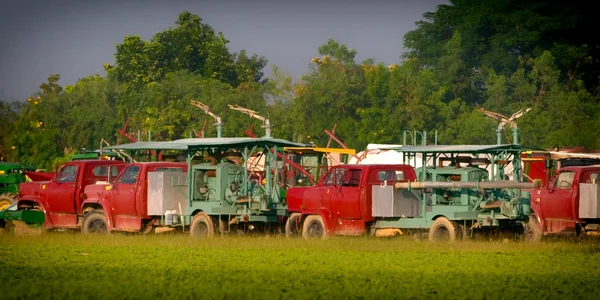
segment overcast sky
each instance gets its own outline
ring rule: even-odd
[[[198,15],[218,32],[222,32],[230,42],[229,47],[233,53],[242,49],[266,57],[270,63],[265,73],[270,74],[270,65],[274,64],[292,75],[296,79],[307,72],[311,58],[317,56],[317,48],[331,37],[358,51],[358,61],[371,57],[387,64],[400,62],[404,34],[416,28],[414,23],[422,18],[423,13],[435,10],[437,5],[449,3],[442,0],[305,0],[293,1],[257,0],[230,0],[210,1],[174,0],[170,1],[114,0],[51,0],[4,0],[0,6],[0,100],[23,100],[36,91],[41,83],[46,81],[49,74],[61,73],[60,85],[73,84],[79,78],[96,73],[104,75],[103,62],[112,63],[116,44],[121,43],[125,35],[138,35],[147,40],[158,32],[174,25],[179,13],[186,10]]]

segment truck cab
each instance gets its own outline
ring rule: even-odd
[[[106,181],[112,173],[113,176],[125,167],[125,163],[118,161],[96,160],[79,160],[65,163],[53,176],[49,181],[28,182],[20,183],[17,204],[18,210],[36,210],[43,211],[45,215],[44,226],[47,229],[60,228],[75,229],[79,227],[82,213],[83,193],[86,186],[91,185],[99,181]]]
[[[324,237],[335,234],[344,235],[358,235],[365,234],[368,230],[370,225],[375,219],[372,212],[372,187],[379,185],[392,185],[396,182],[415,181],[416,177],[414,169],[408,165],[380,165],[339,165],[332,168],[323,176],[316,186],[308,187],[295,187],[287,190],[287,201],[290,214],[286,224],[286,235],[290,236],[302,234],[303,237]]]
[[[149,208],[152,209],[153,200],[148,198],[154,191],[150,184],[153,179],[152,174],[170,172],[180,173],[184,179],[187,174],[188,164],[179,162],[135,162],[127,165],[116,178],[112,178],[107,182],[102,182],[87,186],[84,192],[84,200],[82,206],[84,216],[81,228],[83,233],[117,231],[138,232],[144,230],[152,230],[154,226],[159,225],[156,218],[149,214]],[[163,210],[159,209],[160,216]]]
[[[591,224],[600,224],[600,165],[592,166],[570,166],[559,169],[546,185],[532,193],[532,209],[535,214],[535,229],[539,231],[540,236],[547,235],[579,235],[591,230],[597,230],[597,226]]]

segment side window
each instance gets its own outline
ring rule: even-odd
[[[398,170],[395,171],[396,179],[398,181],[403,181],[405,180],[405,176],[404,171]]]
[[[122,183],[128,184],[132,184],[136,182],[137,180],[140,169],[140,166],[128,166],[123,172],[123,173],[120,177],[117,182]]]
[[[98,166],[95,166],[93,170],[93,175],[96,177],[106,177],[107,175],[108,170],[109,166],[107,165],[102,165]],[[119,167],[114,165],[112,165],[111,167],[110,165],[111,173],[111,177],[115,177],[118,176],[119,172]]]
[[[587,171],[583,173],[581,181],[583,183],[599,183],[600,181],[600,171]]]
[[[94,167],[93,172],[94,176],[97,177],[102,177],[107,176],[107,166],[101,165],[102,166],[98,166]]]
[[[572,171],[562,171],[558,176],[555,183],[555,188],[560,189],[570,189],[573,183],[575,173]]]
[[[60,172],[57,177],[57,182],[62,183],[73,183],[75,180],[77,174],[78,166],[74,165],[66,165]]]
[[[393,171],[383,170],[378,172],[378,176],[377,177],[378,181],[391,181],[396,180],[396,173]],[[398,171],[401,172],[403,171]],[[403,172],[402,175],[403,177]]]

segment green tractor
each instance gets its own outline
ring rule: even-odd
[[[34,171],[36,170],[34,166],[24,164],[16,162],[0,162],[0,211],[4,210],[14,202],[16,201],[19,184],[23,182],[27,181],[27,176],[23,173],[26,171]]]

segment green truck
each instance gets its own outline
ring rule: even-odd
[[[231,233],[259,232],[282,230],[288,215],[286,197],[285,170],[289,169],[289,161],[282,159],[285,147],[302,147],[306,145],[272,138],[219,137],[221,138],[194,138],[163,142],[140,142],[109,147],[106,148],[127,151],[133,158],[140,152],[168,150],[179,151],[185,154],[187,165],[187,171],[169,172],[159,172],[151,171],[140,175],[141,165],[137,171],[133,170],[136,164],[129,166],[136,175],[132,182],[143,176],[147,176],[143,184],[131,184],[125,187],[129,181],[126,170],[114,182],[93,184],[86,187],[84,193],[85,203],[97,203],[101,206],[85,213],[99,215],[94,226],[114,230],[154,232],[161,232],[173,230],[188,232],[194,237],[210,237],[216,234]],[[100,221],[110,219],[109,213],[124,216],[139,215],[142,219],[142,227],[136,219],[134,226],[113,227],[99,224]]]

